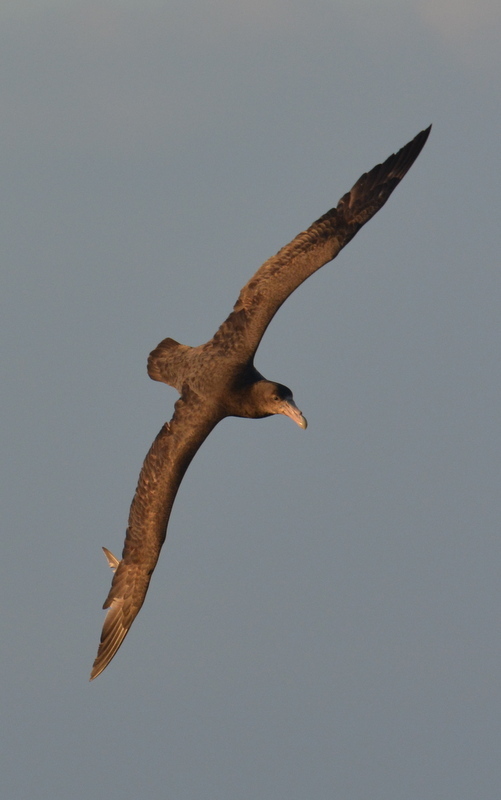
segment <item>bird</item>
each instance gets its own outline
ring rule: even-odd
[[[242,289],[231,313],[207,343],[193,347],[181,344],[171,338],[164,339],[149,355],[147,368],[150,378],[176,388],[180,394],[170,421],[165,423],[156,437],[144,461],[130,510],[122,558],[118,560],[107,548],[103,549],[114,575],[109,593],[102,608],[107,609],[97,655],[93,665],[90,681],[100,675],[116,654],[142,606],[166,536],[168,521],[179,486],[194,455],[217,424],[229,416],[258,419],[277,414],[286,415],[305,430],[307,420],[294,402],[292,391],[282,384],[265,379],[254,366],[255,353],[272,318],[291,293],[312,274],[336,257],[361,228],[384,204],[419,155],[430,133],[430,125],[396,153],[361,176],[348,193],[330,210],[263,264]]]

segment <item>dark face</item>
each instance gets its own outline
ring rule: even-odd
[[[297,407],[293,399],[292,392],[289,388],[281,384],[268,381],[260,381],[254,385],[258,395],[258,407],[260,412],[265,416],[276,414],[283,414],[289,417],[302,428],[306,430],[307,422],[305,418]]]

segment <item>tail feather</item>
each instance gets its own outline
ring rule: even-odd
[[[186,354],[193,349],[189,346],[181,344],[170,338],[166,338],[149,354],[147,369],[150,378],[157,381],[166,383],[181,392],[183,383],[183,374],[186,370]]]

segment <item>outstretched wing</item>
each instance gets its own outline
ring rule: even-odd
[[[144,461],[135,495],[131,506],[122,559],[119,563],[105,550],[110,566],[116,567],[110,591],[103,607],[109,609],[104,624],[97,656],[91,674],[91,680],[98,676],[107,666],[118,650],[142,605],[165,538],[169,517],[178,488],[188,466],[199,447],[220,419],[217,415],[209,413],[196,394],[185,387],[182,396],[176,403],[174,415],[170,423],[165,424],[154,441]]]
[[[335,257],[369,219],[382,207],[398,184],[410,168],[421,151],[429,135],[431,126],[419,134],[398,152],[360,177],[351,190],[340,201],[337,207],[330,210],[262,265],[241,291],[233,311],[215,335],[214,340],[222,348],[234,350],[239,359],[252,357],[269,323],[279,308],[294,290],[312,274]]]

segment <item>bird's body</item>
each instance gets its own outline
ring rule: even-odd
[[[381,208],[419,154],[429,134],[429,127],[397,153],[360,178],[349,193],[332,209],[265,263],[242,289],[232,312],[209,342],[197,347],[182,345],[171,339],[164,339],[148,357],[148,373],[151,378],[174,386],[181,393],[171,421],[163,426],[146,456],[130,511],[124,548],[120,562],[105,549],[109,564],[115,571],[110,592],[104,604],[108,611],[104,624],[98,653],[91,675],[91,680],[102,672],[116,653],[142,605],[165,538],[170,512],[181,481],[195,453],[216,425],[229,415],[256,419],[279,413],[287,415],[305,429],[306,421],[294,402],[291,391],[285,386],[265,379],[254,367],[254,355],[268,324],[287,297],[310,275],[336,256],[366,222]]]

